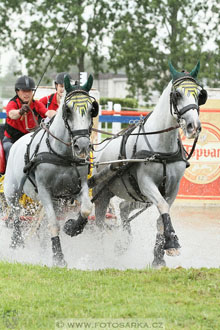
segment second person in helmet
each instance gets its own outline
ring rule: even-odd
[[[64,89],[64,78],[66,75],[71,79],[72,79],[70,75],[66,72],[60,72],[62,73],[58,73],[55,79],[55,83],[56,93],[54,93],[48,96],[46,96],[40,99],[40,102],[42,102],[48,110],[57,110],[60,104],[60,101],[63,95]]]

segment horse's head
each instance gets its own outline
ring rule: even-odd
[[[98,116],[98,103],[93,97],[89,95],[89,90],[91,89],[93,81],[93,77],[90,75],[85,85],[81,86],[77,84],[71,85],[68,75],[64,79],[64,83],[66,94],[64,101],[63,108],[63,119],[70,135],[72,144],[73,152],[74,155],[80,158],[85,158],[88,156],[91,149],[90,135],[93,121],[92,122],[93,117]]]
[[[205,89],[198,83],[196,79],[200,68],[200,63],[198,62],[194,69],[190,73],[185,71],[180,72],[176,71],[170,62],[169,63],[170,71],[172,75],[172,86],[170,96],[170,110],[172,115],[177,118],[184,133],[187,138],[194,138],[198,135],[201,130],[201,124],[199,118],[199,106],[205,103],[207,99],[207,93]]]

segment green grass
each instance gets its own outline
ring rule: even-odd
[[[56,319],[67,318],[111,318],[115,319],[124,318],[146,318],[155,319],[160,318],[164,319],[166,329],[220,329],[220,269],[172,269],[164,268],[160,270],[147,269],[138,271],[134,270],[121,271],[115,270],[89,271],[71,270],[0,262],[0,329],[7,329],[5,320],[8,314],[12,319],[13,312],[17,314],[17,324],[16,329],[54,329],[54,323]]]

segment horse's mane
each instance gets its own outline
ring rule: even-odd
[[[60,101],[60,104],[57,110],[59,112],[61,112],[63,107],[64,101],[66,96],[66,92],[65,89],[62,97]]]
[[[59,121],[60,122],[62,117],[62,113],[63,109],[62,111],[64,103],[64,102],[66,95],[66,91],[64,91],[63,95],[60,101],[60,104],[56,112],[57,112],[57,113],[55,117],[53,122]]]
[[[166,94],[170,94],[171,89],[172,85],[172,79],[167,86],[163,91],[154,109],[155,112],[159,107],[160,110],[160,108],[165,106],[165,102],[169,102],[169,95]]]

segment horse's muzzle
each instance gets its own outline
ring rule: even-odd
[[[196,121],[198,122],[191,122],[187,124],[186,129],[186,137],[190,139],[190,138],[194,138],[198,136],[201,131],[201,125],[200,121]]]
[[[78,139],[73,145],[73,151],[75,155],[79,158],[83,159],[87,158],[90,152],[92,146],[89,140],[87,139]]]

